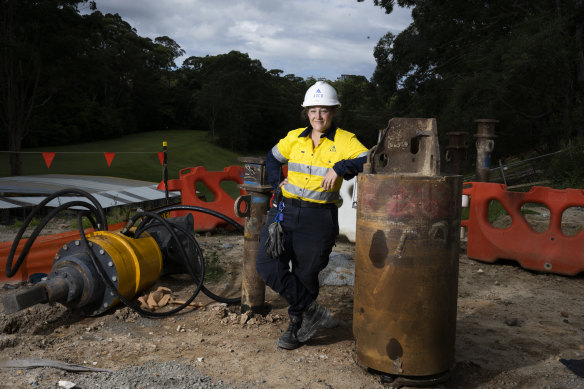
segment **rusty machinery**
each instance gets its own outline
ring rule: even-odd
[[[241,311],[263,312],[265,305],[265,283],[258,274],[255,267],[261,229],[265,224],[272,194],[272,188],[267,182],[267,173],[265,167],[265,158],[253,157],[238,158],[244,165],[244,183],[239,186],[245,190],[247,194],[236,199],[234,206],[236,216],[245,217],[244,236],[244,252],[242,272],[242,282]],[[245,204],[245,210],[241,210],[241,204]]]
[[[408,379],[417,383],[434,383],[448,378],[450,369],[454,363],[454,353],[457,299],[459,236],[461,204],[462,176],[439,176],[440,162],[435,119],[417,119],[393,118],[383,132],[379,142],[370,152],[362,174],[358,176],[358,193],[353,331],[356,341],[356,359],[360,365],[386,374],[387,379]]]
[[[494,140],[497,136],[495,134],[495,126],[498,122],[498,120],[490,119],[478,119],[474,121],[477,123],[477,131],[473,137],[477,138],[476,143],[477,157],[476,162],[476,171],[477,181],[482,182],[488,182],[489,178],[491,162],[491,153],[493,152],[495,144]]]
[[[72,207],[86,208],[78,216],[80,239],[67,243],[56,253],[50,273],[44,280],[30,287],[3,297],[3,303],[6,313],[12,313],[40,303],[57,302],[86,315],[99,315],[121,301],[142,314],[153,316],[165,316],[176,313],[189,305],[201,290],[210,297],[216,300],[229,303],[239,303],[239,298],[227,298],[216,295],[203,286],[204,262],[203,254],[194,236],[193,217],[190,213],[186,216],[166,220],[159,214],[179,210],[197,211],[214,215],[241,229],[240,225],[231,219],[214,211],[194,206],[171,205],[153,212],[142,211],[135,214],[121,231],[107,232],[107,223],[104,212],[95,198],[82,190],[66,189],[49,196],[34,209],[17,235],[6,263],[6,273],[9,278],[15,274],[44,225],[61,210]],[[161,274],[180,273],[190,273],[197,286],[190,298],[175,309],[159,313],[143,310],[129,301],[137,294],[154,284]],[[31,220],[40,209],[51,200],[60,196],[71,194],[84,197],[89,201],[72,201],[55,208],[41,221],[24,247],[14,267],[12,263],[18,243]],[[82,225],[82,217],[88,217],[96,231],[85,235]]]
[[[453,131],[446,134],[448,137],[448,143],[445,148],[445,158],[448,168],[448,173],[458,175],[462,174],[463,164],[468,147],[466,139],[467,133],[460,131]]]

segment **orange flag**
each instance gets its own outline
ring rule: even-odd
[[[50,168],[50,166],[54,158],[55,154],[55,152],[42,152],[42,155],[48,168]]]
[[[158,152],[158,157],[161,165],[163,165],[164,161],[164,152]]]
[[[104,154],[106,161],[108,165],[108,167],[110,167],[112,162],[115,155],[115,153],[111,152],[104,152]]]

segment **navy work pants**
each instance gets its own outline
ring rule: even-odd
[[[319,289],[318,273],[327,266],[332,249],[339,231],[338,220],[338,210],[336,206],[324,208],[302,208],[287,204],[284,208],[282,226],[284,231],[285,249],[279,258],[272,258],[265,252],[265,245],[268,235],[268,226],[273,222],[277,212],[276,207],[272,207],[269,212],[266,224],[261,231],[258,252],[256,259],[256,270],[265,283],[287,300],[290,305],[288,312],[292,316],[300,316],[307,306],[318,297]]]

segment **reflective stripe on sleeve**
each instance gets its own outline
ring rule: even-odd
[[[280,163],[284,164],[288,161],[280,152],[277,145],[275,145],[271,150],[273,155]]]

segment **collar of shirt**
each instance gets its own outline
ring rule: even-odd
[[[324,136],[328,138],[329,140],[334,141],[335,133],[336,135],[337,126],[333,122],[330,127],[324,134]],[[312,128],[310,124],[305,130],[300,133],[298,137],[305,137],[309,135],[313,129]]]

